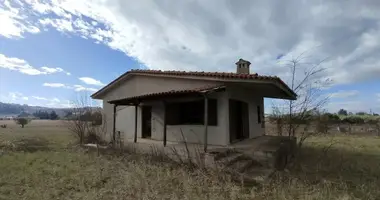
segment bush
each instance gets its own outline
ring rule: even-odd
[[[338,112],[339,115],[343,115],[347,116],[348,114],[347,110],[343,109],[340,109]]]
[[[95,111],[97,112],[93,112],[91,116],[92,125],[94,126],[101,125],[102,125],[102,113],[99,111]]]
[[[84,142],[88,144],[96,144],[101,143],[101,138],[94,132],[90,131],[85,135],[84,140]]]
[[[357,112],[356,115],[360,115],[363,116],[368,114],[364,112],[363,112]]]
[[[25,128],[23,127],[31,121],[31,120],[27,118],[16,118],[15,121],[16,123],[21,125],[22,128]]]
[[[55,113],[57,112],[53,111],[49,114],[49,118],[52,120],[56,120],[60,117]]]
[[[342,120],[343,123],[352,124],[362,124],[364,123],[364,119],[360,117],[356,116],[350,116]]]
[[[336,119],[335,115],[328,113],[321,115],[316,119],[316,129],[318,133],[320,133],[327,134],[329,130],[329,124],[334,123],[334,122]]]

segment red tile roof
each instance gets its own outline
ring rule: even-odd
[[[186,89],[180,90],[173,90],[161,92],[145,94],[137,96],[134,96],[122,99],[115,100],[109,101],[109,103],[114,104],[124,104],[124,105],[128,104],[132,104],[142,100],[151,100],[156,98],[173,97],[177,97],[183,95],[200,94],[205,93],[211,91],[222,90],[226,87],[222,85],[213,85],[211,86],[207,86],[199,88]]]
[[[257,73],[253,74],[241,74],[235,73],[219,72],[189,71],[170,71],[152,70],[148,70],[134,69],[128,72],[130,73],[134,73],[155,74],[163,75],[182,76],[197,76],[204,77],[225,78],[246,79],[279,79],[278,77],[274,76],[259,76]]]
[[[91,96],[93,97],[104,91],[107,88],[117,81],[130,74],[141,75],[147,74],[148,75],[152,75],[175,76],[194,76],[202,78],[202,77],[207,78],[214,78],[222,80],[230,79],[241,80],[267,80],[277,82],[283,86],[291,93],[296,96],[296,95],[279,77],[275,76],[266,76],[258,75],[257,73],[251,74],[242,74],[234,73],[220,72],[188,71],[173,71],[151,70],[133,69],[129,71],[128,71],[104,87],[92,95]]]

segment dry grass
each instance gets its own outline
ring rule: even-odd
[[[131,155],[119,156],[105,155],[97,156],[95,152],[88,152],[80,148],[73,146],[74,139],[59,122],[45,121],[33,121],[23,129],[10,122],[7,129],[0,129],[0,176],[0,199],[128,199],[276,199],[380,199],[380,193],[378,189],[380,184],[380,137],[360,137],[354,136],[316,137],[312,138],[306,143],[297,163],[290,167],[288,172],[275,173],[269,183],[260,187],[253,187],[246,184],[233,182],[228,175],[217,173],[207,173],[201,170],[193,170],[168,163],[163,163],[143,156]]]

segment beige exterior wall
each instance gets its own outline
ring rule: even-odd
[[[260,91],[251,90],[247,89],[243,89],[238,87],[227,87],[227,95],[229,99],[233,99],[242,101],[248,103],[248,107],[249,111],[248,110],[249,120],[249,126],[250,138],[254,138],[265,134],[265,127],[263,127],[261,123],[258,123],[257,108],[259,104],[262,110],[264,109],[264,99],[260,92]],[[262,112],[262,123],[264,120],[264,116]],[[228,133],[229,131],[229,122],[228,124]]]
[[[150,76],[134,76],[124,82],[118,86],[115,87],[105,94],[103,95],[103,108],[106,120],[107,131],[106,140],[112,140],[113,116],[113,105],[107,103],[107,101],[125,98],[128,97],[141,95],[150,93],[161,92],[172,90],[191,89],[203,87],[209,85],[217,84],[217,82],[212,81],[192,80],[173,78],[166,78]],[[123,138],[134,138],[135,120],[135,108],[132,106],[117,106],[116,127],[116,131],[121,131]],[[163,108],[159,101],[159,103],[152,107],[152,123],[152,137],[162,140],[162,131],[159,130],[158,118],[153,116],[163,116]],[[179,127],[168,127],[167,132],[168,133],[167,138],[172,141],[177,141],[178,137],[175,130],[179,130]],[[139,106],[138,111],[138,129],[137,131],[138,137],[141,137],[141,109]],[[200,127],[193,127],[193,129],[187,129],[183,126],[182,130],[187,133],[194,132],[199,132]],[[190,142],[191,141],[197,142],[191,134],[187,134]],[[153,130],[154,125],[156,128],[157,134],[161,134],[161,138],[159,135],[154,135]],[[153,118],[157,119],[157,123],[153,122]],[[169,134],[174,135],[169,137]]]
[[[170,90],[189,89],[203,87],[207,85],[215,84],[217,82],[169,78],[141,76],[136,76],[126,81],[121,85],[115,88],[104,95],[103,102],[103,108],[106,116],[107,126],[107,140],[111,140],[113,123],[113,105],[107,103],[107,101],[156,92],[161,92]],[[261,108],[264,108],[263,101],[263,97],[251,90],[246,90],[237,88],[227,87],[226,92],[217,92],[210,95],[210,98],[217,99],[217,112],[218,117],[217,126],[208,126],[208,143],[214,145],[225,145],[229,144],[229,98],[243,101],[248,103],[249,107],[249,121],[250,139],[264,134],[264,129],[257,122],[257,105],[261,105]],[[187,142],[192,143],[203,143],[204,139],[204,125],[167,125],[167,141],[183,141],[181,130]],[[120,131],[124,140],[133,138],[135,130],[135,106],[117,106],[116,131]],[[163,140],[163,125],[164,107],[161,101],[145,103],[152,106],[152,140]],[[138,116],[137,133],[139,139],[141,136],[141,108],[138,106]]]
[[[209,94],[209,98],[217,99],[217,115],[218,117],[216,126],[208,126],[208,144],[217,145],[228,145],[228,133],[226,128],[228,123],[228,113],[227,115],[228,104],[225,92],[218,92],[210,95]],[[184,137],[186,142],[193,143],[204,143],[204,125],[167,125],[167,141],[173,141],[182,142]],[[163,140],[163,126],[164,108],[163,104],[159,103],[152,106],[152,139],[159,140]]]
[[[218,117],[216,126],[208,126],[208,144],[219,145],[227,145],[229,141],[228,128],[228,100],[225,92],[217,92],[219,93],[214,93],[209,96],[211,98],[217,99],[217,111]],[[183,142],[182,132],[186,142],[193,143],[204,143],[204,125],[167,125],[167,141]],[[124,140],[134,138],[135,124],[135,106],[117,106],[116,127],[116,131],[120,131]],[[157,140],[163,140],[163,127],[164,107],[163,102],[156,102],[146,103],[146,105],[152,106],[152,139]],[[108,119],[107,127],[111,127],[108,130],[107,139],[111,141],[113,120],[112,118],[113,106],[105,102],[104,106],[108,107],[108,109],[104,108],[105,112],[110,113]],[[138,107],[137,126],[137,137],[141,139],[141,107]]]
[[[202,87],[209,85],[218,84],[214,81],[207,81],[187,79],[172,78],[164,77],[166,78],[161,77],[149,76],[134,76],[129,79],[119,84],[121,85],[115,87],[108,92],[104,94],[102,99],[108,101],[146,94],[159,92],[163,92],[171,90],[192,89]]]

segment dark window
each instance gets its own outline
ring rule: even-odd
[[[262,121],[261,116],[262,118],[261,113],[261,107],[259,106],[257,106],[257,111],[258,123],[262,123]]]
[[[204,125],[204,100],[195,100],[197,101],[182,102],[168,103],[166,107],[167,121],[167,125],[182,125],[186,124],[193,125]],[[208,99],[208,125],[217,126],[217,99]]]

